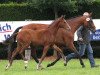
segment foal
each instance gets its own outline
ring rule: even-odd
[[[41,45],[44,46],[43,53],[42,57],[41,57],[40,61],[37,66],[37,69],[41,68],[41,64],[44,59],[49,48],[53,46],[53,48],[54,48],[59,52],[60,52],[64,60],[65,60],[64,57],[62,50],[60,50],[55,44],[54,46],[55,37],[59,29],[59,28],[63,28],[67,30],[70,30],[70,27],[66,21],[62,15],[60,18],[56,19],[53,23],[49,25],[47,29],[37,30],[33,31],[35,30],[27,29],[23,30],[15,34],[18,36],[16,37],[17,41],[17,48],[13,51],[12,56],[10,60],[8,65],[6,67],[7,70],[12,64],[13,60],[17,53],[18,54],[19,53],[22,57],[24,60],[25,61],[26,61],[25,57],[23,55],[23,51],[30,46],[30,44],[33,46],[37,46]]]

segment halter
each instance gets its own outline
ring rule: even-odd
[[[82,15],[87,17],[86,20],[88,23],[89,24],[88,27],[90,30],[95,31],[91,28],[92,18],[87,16],[91,15],[87,12],[86,12]]]

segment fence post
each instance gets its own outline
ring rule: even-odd
[[[25,50],[25,58],[29,60],[31,59],[31,50],[28,48],[29,49]]]

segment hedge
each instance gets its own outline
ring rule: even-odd
[[[21,20],[22,21],[26,19],[40,20],[43,19],[52,19],[52,16],[49,16],[53,14],[48,12],[51,12],[47,10],[47,11],[42,13],[37,9],[28,5],[29,4],[24,3],[22,4],[0,4],[0,21],[20,21]]]
[[[12,3],[8,4],[0,4],[0,21],[20,21],[21,20],[22,21],[26,19],[39,20],[50,20],[54,19],[54,13],[52,9],[46,9],[41,11],[38,9],[34,7],[30,6],[26,3],[19,4],[15,3]],[[100,10],[99,12],[100,8],[100,2],[94,2],[93,5],[89,5],[89,7],[87,4],[87,6],[83,4],[83,5],[80,6],[83,8],[78,10],[80,11],[71,13],[70,12],[66,12],[67,18],[71,17],[76,16],[79,14],[81,14],[85,11],[89,11],[93,12],[94,16],[93,14],[93,18],[100,18]],[[59,11],[59,15],[63,14],[64,11],[60,12]]]

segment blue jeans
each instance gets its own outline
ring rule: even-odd
[[[95,64],[95,63],[93,55],[93,51],[90,43],[86,44],[79,44],[79,52],[80,56],[83,56],[85,52],[85,49],[87,51],[87,55],[91,65],[91,67],[96,65]],[[73,58],[76,58],[78,56],[74,53],[69,54],[67,55],[67,59],[70,60]]]

